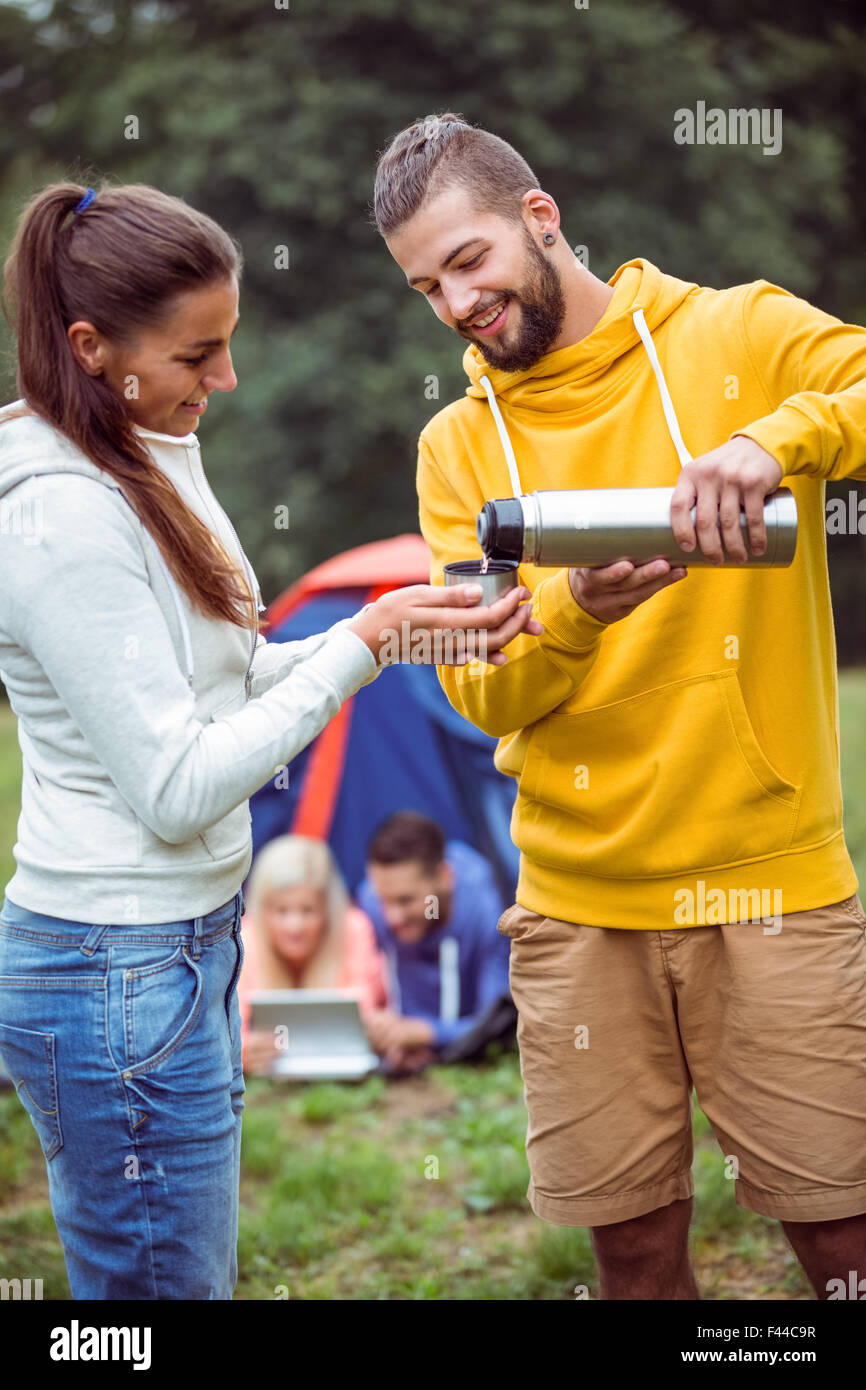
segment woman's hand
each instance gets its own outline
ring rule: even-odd
[[[245,1073],[253,1075],[268,1075],[277,1056],[276,1041],[273,1031],[250,1031],[245,1037],[243,1045],[243,1069]]]
[[[463,665],[474,658],[496,665],[506,664],[507,658],[501,649],[521,631],[538,636],[544,629],[531,615],[530,590],[519,586],[488,605],[478,607],[478,599],[468,592],[472,585],[454,586],[414,585],[390,591],[348,625],[368,646],[379,664],[411,663],[416,664]]]

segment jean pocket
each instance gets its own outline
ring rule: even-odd
[[[63,1141],[60,1121],[55,1054],[55,1035],[48,1032],[40,1032],[0,1023],[0,1057],[35,1128],[46,1160],[51,1160],[62,1146]]]
[[[233,936],[237,950],[237,961],[233,975],[225,994],[225,1007],[229,1030],[229,1035],[233,1042],[231,1016],[231,1006],[232,996],[240,977],[244,959],[244,947],[241,932],[239,919]]]
[[[126,968],[122,972],[122,1030],[125,1061],[124,1078],[155,1069],[183,1043],[195,1026],[201,1011],[204,998],[202,969],[191,959],[186,946],[180,946],[167,958]]]
[[[858,894],[854,894],[849,899],[842,901],[837,905],[839,909],[860,925],[866,926],[866,914],[864,914],[863,906]]]
[[[533,912],[518,903],[514,903],[503,913],[498,922],[497,927],[500,934],[509,938],[513,941],[536,929],[549,919]]]

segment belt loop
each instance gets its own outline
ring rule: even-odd
[[[197,961],[200,958],[202,951],[203,924],[204,920],[204,916],[199,916],[194,919],[194,928],[192,958]]]
[[[85,940],[79,948],[82,954],[88,956],[92,956],[98,947],[103,937],[108,929],[108,924],[104,925],[96,925],[92,927]]]

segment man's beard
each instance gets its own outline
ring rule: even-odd
[[[530,258],[529,272],[525,284],[517,291],[503,291],[502,296],[509,303],[519,304],[520,319],[516,337],[510,346],[499,345],[496,341],[476,337],[469,332],[465,333],[491,367],[508,372],[515,372],[530,369],[550,350],[560,333],[566,310],[561,278],[557,270],[539,250],[529,233],[524,231]]]

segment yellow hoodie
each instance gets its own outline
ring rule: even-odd
[[[473,345],[464,352],[467,394],[438,413],[420,435],[417,480],[420,526],[432,552],[431,583],[441,584],[443,563],[480,556],[474,522],[486,499],[513,495],[509,469],[481,377],[488,378],[514,451],[522,490],[674,486],[681,468],[649,357],[632,316],[642,308],[689,454],[697,458],[737,434],[747,434],[777,459],[798,505],[797,557],[787,569],[697,569],[611,625],[583,612],[570,593],[567,570],[521,565],[519,581],[533,592],[532,613],[546,628],[540,637],[521,634],[507,646],[508,665],[439,666],[438,676],[453,707],[497,740],[495,766],[518,781],[511,831],[521,854],[516,901],[542,915],[600,926],[653,929],[752,920],[829,904],[854,894],[858,884],[842,833],[835,644],[826,561],[825,478],[866,477],[866,328],[847,325],[764,280],[719,291],[680,281],[640,258],[623,265],[610,280],[615,295],[595,329],[579,343],[548,354],[528,372],[506,373],[489,367]]]

